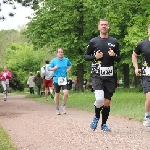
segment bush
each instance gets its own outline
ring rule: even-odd
[[[19,79],[16,72],[12,72],[12,79],[10,81],[9,86],[13,89],[11,90],[18,91],[24,91],[24,85]]]

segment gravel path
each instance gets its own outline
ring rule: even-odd
[[[143,127],[142,123],[133,120],[129,120],[125,118],[119,118],[114,116],[110,116],[109,119],[108,124],[111,128],[113,132],[107,133],[100,131],[100,122],[98,128],[93,132],[89,127],[90,122],[93,117],[93,113],[91,113],[70,108],[67,109],[67,115],[55,115],[55,106],[51,104],[47,103],[42,103],[36,102],[30,99],[25,98],[25,96],[21,95],[16,96],[9,96],[8,101],[4,102],[1,96],[0,99],[0,124],[10,136],[12,141],[18,148],[18,150],[150,150],[150,144],[149,140],[150,136],[150,132],[147,128]]]

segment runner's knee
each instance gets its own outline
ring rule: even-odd
[[[99,107],[103,106],[104,102],[104,91],[102,90],[95,90],[95,97],[96,99],[94,104],[97,108],[101,108]]]

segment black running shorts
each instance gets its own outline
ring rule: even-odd
[[[92,75],[91,80],[92,78],[92,85],[94,90],[103,90],[104,92],[104,98],[111,100],[111,98],[113,95],[113,94],[115,91],[116,86],[115,79],[114,77],[101,77],[97,75]]]
[[[65,90],[69,90],[69,85],[68,84],[64,85],[58,85],[58,83],[54,83],[54,89],[56,93],[59,93],[61,89],[63,90],[67,89]]]
[[[146,93],[150,92],[150,76],[145,76],[147,77],[142,77],[141,79],[142,89],[143,87],[143,92]]]

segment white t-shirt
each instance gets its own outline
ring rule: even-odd
[[[53,76],[54,75],[54,71],[49,71],[48,68],[49,64],[47,64],[41,68],[41,76],[44,77],[44,75],[46,80],[50,80]]]

